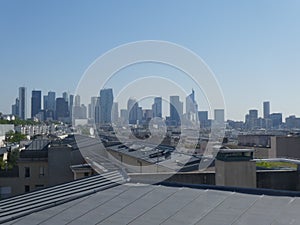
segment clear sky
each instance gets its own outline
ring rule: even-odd
[[[262,101],[267,100],[271,101],[271,112],[283,112],[285,116],[292,114],[300,115],[300,102],[298,98],[300,79],[300,2],[296,0],[280,1],[276,0],[230,1],[172,1],[75,1],[52,0],[46,1],[28,1],[0,0],[0,74],[1,82],[0,111],[10,114],[11,106],[17,96],[19,86],[26,86],[29,96],[32,89],[37,89],[47,92],[54,89],[59,96],[64,91],[74,92],[81,77],[88,66],[98,57],[112,48],[128,42],[150,39],[170,41],[185,46],[199,55],[209,66],[215,74],[223,91],[227,108],[227,118],[242,120],[250,107],[259,109],[261,116]]]

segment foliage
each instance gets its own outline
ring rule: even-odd
[[[0,169],[4,170],[8,169],[9,170],[16,166],[17,165],[17,161],[19,157],[19,149],[16,149],[12,150],[12,151],[8,153],[8,159],[7,161],[3,161],[3,159],[1,156],[0,161]]]
[[[8,156],[8,162],[11,167],[13,167],[17,165],[17,161],[19,157],[19,149],[15,149],[11,151]]]
[[[14,120],[6,120],[2,118],[0,118],[0,124],[12,124],[17,126],[18,125],[37,125],[41,123],[37,122],[36,122],[32,120],[22,120],[18,118],[17,118]]]
[[[291,163],[283,162],[265,162],[261,161],[263,162],[256,162],[256,166],[259,167],[268,169],[285,168],[297,168],[297,165]]]
[[[27,136],[26,138],[26,135],[19,133],[21,132],[16,132],[10,131],[6,133],[6,137],[5,138],[6,142],[13,143],[18,143],[23,140],[26,140]]]

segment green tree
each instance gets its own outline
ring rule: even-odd
[[[6,142],[11,143],[18,143],[23,140],[26,140],[27,139],[26,135],[22,134],[19,132],[10,131],[6,133],[6,137],[5,138]]]

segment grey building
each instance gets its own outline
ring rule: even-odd
[[[286,123],[286,127],[289,129],[300,129],[300,118],[295,117],[297,116],[291,115],[293,116],[290,116],[285,119]]]
[[[129,121],[129,124],[136,124],[138,119],[138,103],[137,103],[135,98],[129,98],[128,102],[127,103],[127,109]]]
[[[82,104],[78,106],[73,106],[72,112],[73,110],[72,117],[74,120],[77,119],[86,119],[87,117],[87,107],[83,104]]]
[[[112,122],[116,122],[115,123],[119,120],[119,113],[118,104],[117,102],[113,102],[111,117],[112,115]]]
[[[265,101],[264,103],[263,101],[263,117],[264,119],[268,119],[270,114],[270,102],[269,101]]]
[[[25,120],[27,117],[27,104],[26,97],[27,99],[26,92],[26,87],[20,87],[19,90],[19,118]]]
[[[46,120],[50,119],[51,120],[55,118],[56,106],[56,93],[51,91],[47,93],[49,94],[44,96],[44,100],[43,104],[45,113],[45,118]]]
[[[112,119],[111,117],[113,102],[113,90],[110,88],[106,89],[101,89],[100,92],[100,123],[103,124],[111,123]]]
[[[69,107],[69,114],[71,118],[71,122],[73,118],[73,114],[74,100],[74,95],[70,94],[69,97],[69,103],[68,101]],[[80,105],[80,96],[79,98],[79,107]]]
[[[15,102],[16,103],[12,105],[12,115],[17,116],[19,116],[19,98],[16,98]]]
[[[195,93],[193,89],[192,92],[192,93],[186,97],[186,113],[187,119],[192,121],[196,121],[198,120],[197,116],[198,117],[197,113],[198,111],[198,106],[195,100]]]
[[[123,124],[127,124],[128,122],[128,111],[125,109],[121,109],[120,112],[120,117],[121,121]]]
[[[34,118],[41,110],[41,100],[42,92],[39,90],[34,90],[32,91],[31,102],[31,118]]]
[[[157,117],[162,118],[162,98],[160,97],[155,97],[154,100],[154,104],[153,102],[152,107],[153,117]]]
[[[64,99],[67,103],[69,101],[68,94],[67,92],[63,92],[63,93],[62,95]]]
[[[246,127],[249,129],[257,129],[258,127],[258,110],[254,109],[250,109],[252,110],[249,110],[249,114],[246,115],[245,124],[246,122]]]
[[[80,106],[81,104],[81,100],[79,95],[76,95],[75,98],[74,106]],[[70,94],[70,96],[71,96],[71,95]]]
[[[276,129],[280,128],[282,124],[282,113],[274,113],[270,114],[269,118],[271,119],[272,123],[272,127]]]
[[[52,91],[48,92],[47,104],[47,108],[45,109],[55,111],[56,109],[56,93],[54,92],[50,92]]]
[[[56,101],[56,119],[60,120],[69,117],[68,104],[68,102],[63,98],[57,98]]]
[[[214,119],[218,124],[223,125],[224,125],[225,119],[225,113],[224,109],[215,109],[214,112]]]
[[[97,104],[98,102],[99,104],[99,97],[91,97],[91,101],[89,109],[89,118],[95,121],[95,111]]]
[[[183,103],[180,101],[179,96],[170,96],[170,119],[173,123],[174,121],[174,125],[180,125],[181,123],[181,118],[183,114]]]
[[[198,111],[198,120],[199,118],[201,128],[204,128],[209,126],[208,113],[208,111]]]

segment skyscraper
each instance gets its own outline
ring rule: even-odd
[[[51,91],[49,91],[48,94],[47,102],[47,106],[46,110],[52,110],[54,113],[56,109],[56,93]]]
[[[193,89],[192,88],[192,93],[188,96],[186,98],[186,113],[187,119],[193,121],[197,121],[198,119],[197,120],[198,115],[197,114],[198,110],[198,106],[195,100],[195,94]]]
[[[250,109],[252,110],[249,110],[249,114],[246,115],[245,124],[246,122],[246,127],[249,129],[254,129],[258,128],[258,110],[254,109]]]
[[[160,97],[155,97],[154,100],[154,104],[152,106],[153,117],[160,117],[161,119],[162,115],[162,98]]]
[[[97,97],[95,98],[96,102],[94,110],[94,119],[96,124],[100,124],[100,112],[101,114],[100,110],[101,112],[100,107],[100,97]]]
[[[76,95],[75,98],[74,106],[79,106],[81,105],[80,101],[81,103],[80,99],[80,96],[78,95]],[[71,95],[70,94],[70,96],[71,96]]]
[[[201,128],[205,128],[209,126],[208,113],[208,111],[198,111],[198,119],[200,122],[200,126]]]
[[[138,104],[136,100],[136,99],[131,97],[131,99],[130,97],[127,103],[127,108],[129,124],[137,124],[138,116]]]
[[[113,102],[112,111],[112,122],[116,122],[115,123],[118,121],[119,117],[119,113],[118,104],[117,102]]]
[[[16,98],[15,102],[16,103],[12,105],[12,115],[17,116],[19,116],[19,98]]]
[[[32,91],[31,104],[31,118],[34,118],[41,110],[41,91],[39,90],[34,90]]]
[[[26,97],[26,87],[20,87],[19,90],[19,118],[25,120],[27,116],[26,113],[27,109],[26,111],[27,106]]]
[[[280,128],[281,124],[282,126],[282,113],[273,113],[271,114],[270,114],[269,118],[271,119],[272,123],[272,127],[277,129]]]
[[[70,94],[69,96],[68,105],[69,109],[68,107],[69,111],[69,115],[72,122],[74,118],[73,117],[74,111],[73,113],[74,107],[74,95]],[[80,100],[79,102],[79,107],[80,105]]]
[[[215,109],[214,112],[214,120],[220,125],[224,125],[225,119],[225,114],[224,109]]]
[[[67,103],[69,101],[68,97],[68,93],[67,92],[63,92],[62,96],[63,96],[64,99]]]
[[[265,101],[264,103],[263,101],[263,115],[264,119],[268,119],[270,115],[270,102],[269,101]]]
[[[68,107],[68,102],[63,98],[57,98],[56,101],[56,119],[59,120],[63,120],[69,116]]]
[[[112,119],[111,120],[111,116],[113,101],[113,90],[110,88],[106,89],[101,89],[100,92],[100,123],[104,124],[109,123],[111,123]]]
[[[48,95],[44,95],[43,98],[43,109],[46,110],[48,109]]]
[[[90,119],[94,119],[95,121],[95,114],[97,103],[99,103],[99,97],[91,97],[90,109],[88,110],[90,110],[89,115]]]
[[[189,113],[196,113],[198,110],[198,106],[195,100],[195,94],[193,89],[192,92],[192,93],[186,97],[186,111],[187,115]]]
[[[44,102],[45,118],[47,120],[51,120],[55,118],[56,106],[56,94],[57,93],[49,91],[47,96],[46,94],[44,97]]]
[[[176,123],[176,125],[182,124],[181,123],[181,117],[183,113],[183,103],[180,101],[179,96],[170,96],[170,120]]]
[[[127,109],[121,109],[120,112],[120,119],[123,124],[128,124],[128,113]]]

